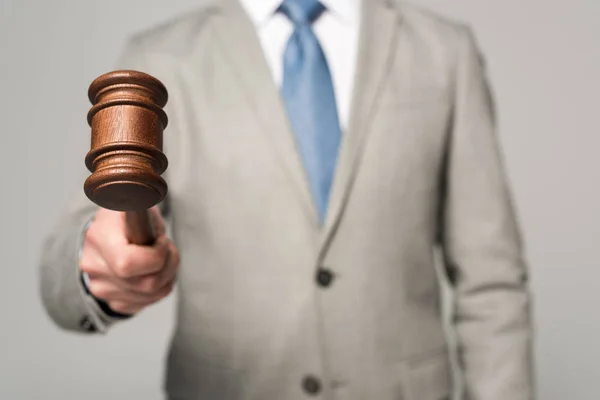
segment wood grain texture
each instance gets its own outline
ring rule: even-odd
[[[143,245],[151,244],[154,238],[151,221],[147,210],[162,201],[167,193],[167,185],[161,175],[167,169],[168,161],[163,152],[163,132],[169,121],[163,109],[168,99],[167,90],[159,80],[147,74],[138,71],[118,70],[101,76],[94,80],[89,87],[88,96],[92,106],[88,114],[88,122],[91,128],[91,148],[85,159],[86,166],[92,173],[84,183],[84,190],[88,198],[101,207],[112,210],[126,212],[127,236],[132,243]]]

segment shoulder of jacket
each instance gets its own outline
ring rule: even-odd
[[[469,24],[464,21],[448,16],[442,14],[422,6],[399,0],[388,0],[396,7],[402,18],[402,22],[412,31],[416,34],[431,38],[439,42],[444,42],[450,45],[454,45],[468,39],[472,34],[472,30]]]
[[[140,53],[154,54],[176,54],[189,48],[201,34],[207,24],[206,22],[215,11],[209,4],[196,9],[185,13],[147,29],[137,32],[130,37],[128,41],[128,47]]]

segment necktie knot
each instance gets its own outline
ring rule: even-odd
[[[282,13],[288,17],[296,27],[305,24],[311,24],[325,11],[325,7],[319,0],[284,0],[279,9]]]

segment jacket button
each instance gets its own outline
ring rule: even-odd
[[[303,388],[305,392],[311,395],[317,395],[321,390],[321,384],[319,380],[315,377],[311,376],[307,376],[303,381]]]
[[[332,272],[326,269],[322,268],[320,268],[317,273],[317,280],[318,284],[322,287],[328,287],[332,284],[333,280],[334,277]]]
[[[84,317],[80,322],[80,325],[81,327],[84,331],[92,333],[97,331],[97,329],[96,327],[88,317]]]

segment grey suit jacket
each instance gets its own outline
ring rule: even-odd
[[[454,330],[458,343],[458,361],[469,400],[532,400],[532,336],[527,268],[495,130],[491,99],[480,54],[469,28],[412,6],[383,0],[365,1],[355,91],[349,128],[345,133],[325,226],[320,226],[279,95],[266,64],[254,27],[235,0],[214,0],[199,11],[132,38],[120,67],[145,71],[164,81],[170,92],[165,148],[170,164],[166,176],[170,190],[168,206],[173,237],[182,254],[175,334],[170,348],[165,389],[171,400],[304,400],[311,391],[316,398],[354,400],[440,400],[449,398],[452,388],[448,344],[443,325],[434,257],[438,249],[443,256],[446,275],[454,290]],[[81,193],[43,247],[41,288],[47,311],[61,328],[80,331],[92,321],[110,323],[84,294],[77,276],[77,243],[83,226],[96,209]],[[314,278],[320,268],[331,272],[334,280],[325,288]]]

